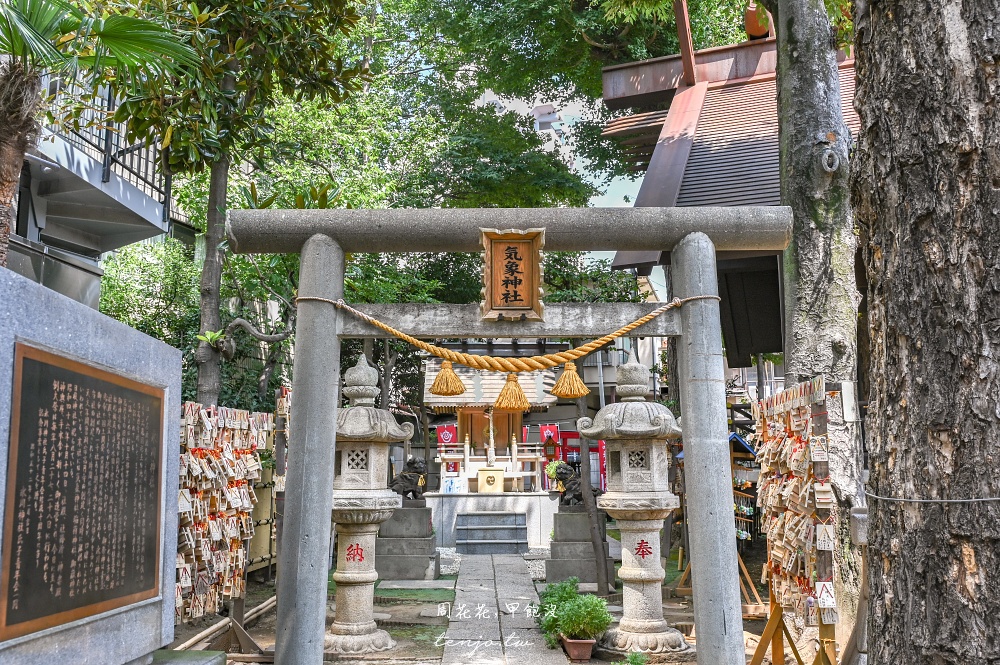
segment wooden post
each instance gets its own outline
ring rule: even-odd
[[[820,647],[814,663],[822,663],[828,661],[828,665],[836,665],[836,633],[837,611],[834,609],[829,617],[833,620],[828,623],[824,622],[824,610],[818,609]],[[812,422],[811,437],[826,436],[828,419],[826,400],[811,405],[811,418]],[[833,550],[816,550],[816,570],[818,581],[832,581],[834,574]],[[814,480],[829,482],[829,464],[827,460],[813,460],[813,474]],[[832,510],[816,507],[815,514],[817,520],[824,523],[831,519]]]
[[[686,86],[692,86],[696,83],[695,60],[688,9],[686,0],[674,0],[673,5],[678,33],[678,40],[683,69],[683,79]]]

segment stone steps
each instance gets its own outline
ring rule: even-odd
[[[526,526],[488,525],[463,525],[461,526],[456,526],[456,539],[458,542],[471,540],[485,540],[510,539],[519,540],[527,534]]]
[[[477,511],[475,512],[461,512],[456,514],[456,526],[526,526],[526,513],[513,513],[501,511]]]
[[[456,514],[456,551],[463,554],[520,554],[528,551],[526,514],[494,511],[484,511],[480,512],[460,513]]]
[[[501,539],[495,540],[472,540],[468,541],[456,540],[457,552],[464,554],[522,554],[528,552],[528,544],[526,539],[520,540],[509,539],[505,540]]]

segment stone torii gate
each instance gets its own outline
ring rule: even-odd
[[[718,294],[715,250],[783,250],[791,238],[792,216],[788,207],[731,208],[447,209],[359,210],[239,210],[230,212],[228,222],[229,245],[238,253],[301,253],[299,296],[337,301],[343,297],[345,252],[468,252],[480,250],[480,229],[545,229],[545,250],[671,250],[673,298]],[[277,609],[276,662],[282,665],[321,665],[323,657],[338,397],[341,337],[382,337],[386,334],[320,300],[302,300],[298,305],[290,438],[293,450],[288,467]],[[700,298],[668,312],[633,332],[642,336],[680,336],[679,357],[694,608],[699,665],[743,665],[745,661],[737,555],[732,508],[731,477],[719,302]],[[599,337],[656,307],[652,305],[611,304],[546,304],[544,321],[483,321],[478,305],[370,305],[357,308],[421,338],[551,337]]]

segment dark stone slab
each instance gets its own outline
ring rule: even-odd
[[[391,555],[416,555],[431,556],[436,554],[435,540],[434,536],[429,536],[425,538],[376,538],[376,556]]]
[[[573,577],[577,577],[581,583],[596,583],[596,566],[593,559],[588,560],[576,559],[550,559],[546,562],[546,583],[557,582]],[[608,576],[609,582],[615,580],[614,561],[608,560]]]
[[[395,510],[391,518],[382,524],[379,531],[379,537],[400,538],[424,538],[432,535],[432,517],[431,508],[426,507],[420,508],[408,508],[404,507]]]
[[[592,561],[595,559],[592,542],[551,542],[551,559],[588,559]],[[609,557],[609,543],[603,542],[605,553]]]
[[[557,512],[554,516],[554,540],[561,542],[590,542],[590,526],[587,514],[582,512]],[[599,521],[602,541],[606,539],[606,520],[603,512],[599,512]]]
[[[411,555],[387,555],[377,554],[375,560],[376,571],[380,579],[389,580],[413,580],[436,579],[440,576],[440,555],[436,552],[431,556],[421,554]]]

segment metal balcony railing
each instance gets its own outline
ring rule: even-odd
[[[163,221],[168,223],[173,220],[188,223],[188,216],[178,209],[172,199],[170,174],[164,174],[158,166],[158,149],[157,145],[137,144],[127,144],[124,125],[106,122],[114,113],[116,104],[109,90],[103,97],[95,100],[95,105],[83,112],[77,129],[49,125],[49,129],[103,165],[102,182],[109,182],[113,173],[129,182],[150,197],[163,205]],[[53,104],[58,105],[60,96],[70,96],[73,92],[76,84],[66,82],[57,77],[50,77],[45,84]]]

